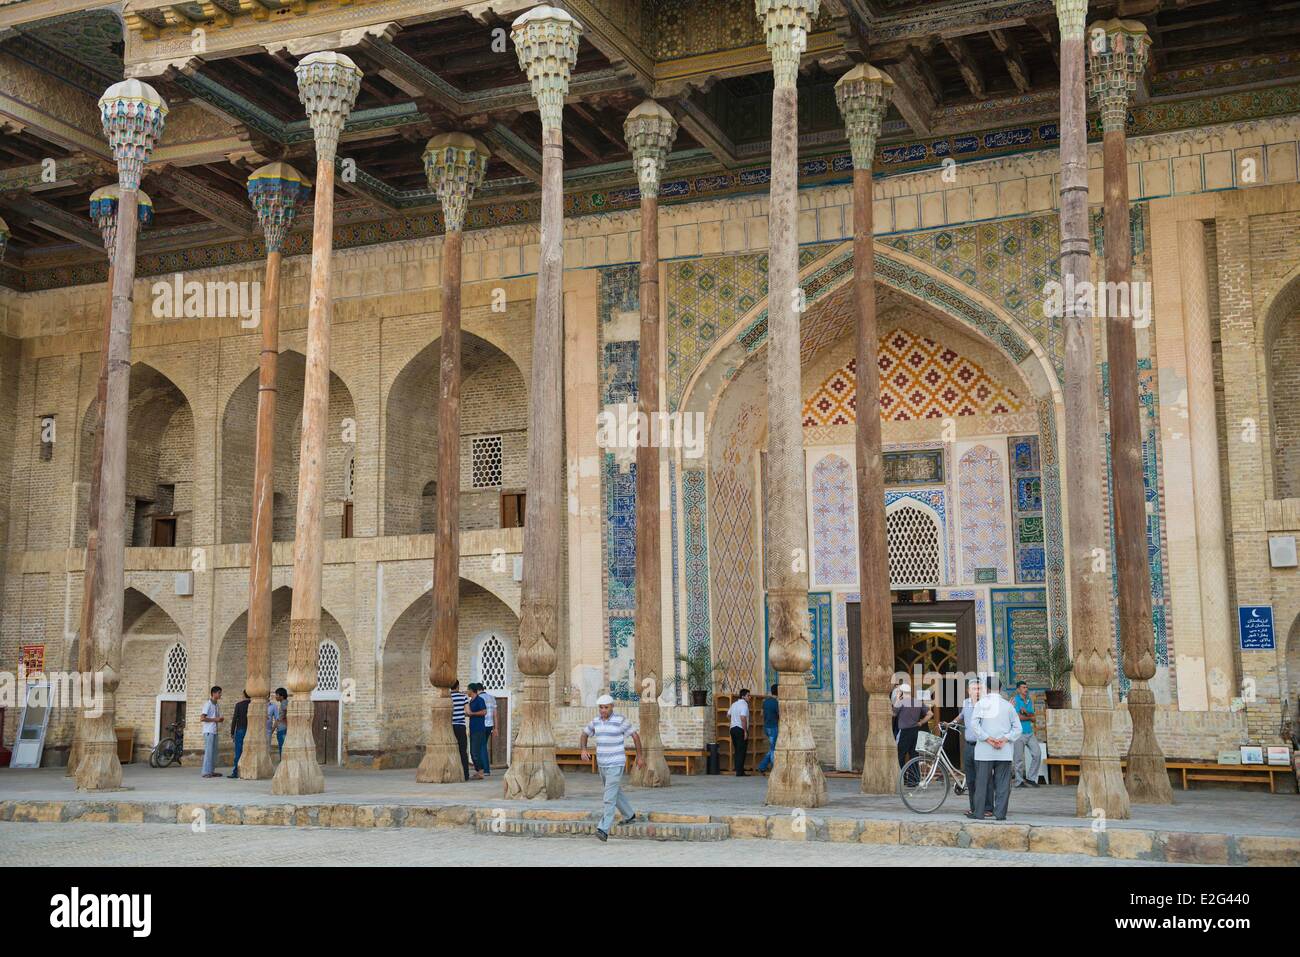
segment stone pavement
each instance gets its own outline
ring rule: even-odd
[[[435,829],[414,836],[402,830],[312,829],[274,826],[251,828],[214,825],[197,834],[188,827],[157,824],[0,824],[0,867],[67,866],[90,867],[157,866],[265,866],[269,862],[285,862],[297,866],[548,866],[728,866],[761,864],[765,866],[1146,866],[1147,862],[1119,861],[1074,854],[1050,855],[1001,851],[896,845],[854,845],[735,841],[702,844],[686,843],[655,844],[613,840],[603,845],[594,839],[562,841],[510,840],[481,835],[467,829]]]
[[[1176,791],[1173,806],[1136,806],[1131,820],[1094,823],[1074,816],[1075,787],[1051,786],[1013,791],[1010,820],[1000,824],[970,822],[961,815],[967,801],[954,795],[933,815],[915,815],[895,796],[860,795],[856,778],[829,779],[830,804],[807,812],[763,806],[766,782],[762,777],[674,776],[672,788],[628,791],[635,808],[648,813],[655,827],[625,836],[690,841],[686,825],[726,824],[728,837],[893,845],[965,847],[1171,862],[1300,865],[1300,800],[1295,796],[1236,790]],[[324,794],[293,797],[272,796],[270,783],[200,778],[197,765],[159,770],[137,763],[124,768],[125,790],[104,794],[77,793],[60,769],[0,770],[0,821],[47,821],[191,823],[197,807],[211,823],[383,828],[406,827],[467,827],[493,835],[515,833],[587,833],[600,802],[599,779],[585,771],[566,772],[566,796],[558,801],[525,803],[503,801],[501,778],[438,786],[417,784],[413,770],[380,771],[328,768]]]

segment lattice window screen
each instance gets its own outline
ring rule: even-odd
[[[483,643],[480,650],[480,682],[488,689],[502,689],[507,687],[506,656],[504,645],[498,637],[494,635],[486,639]]]
[[[472,488],[497,488],[501,486],[503,472],[502,437],[498,435],[473,438],[471,444]]]
[[[334,692],[340,691],[340,652],[338,647],[332,640],[325,640],[318,646],[318,668],[317,691]]]
[[[173,644],[167,651],[163,693],[185,695],[187,686],[187,666],[188,658],[186,650],[179,644]]]
[[[887,515],[887,532],[891,586],[937,586],[940,582],[939,530],[934,517],[921,509],[905,505]]]

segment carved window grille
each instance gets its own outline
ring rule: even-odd
[[[887,515],[887,531],[891,585],[895,587],[937,586],[940,582],[940,564],[939,531],[936,520],[931,514],[913,506],[902,506]]]
[[[341,683],[340,678],[341,660],[339,647],[331,640],[324,640],[318,647],[318,673],[316,690],[326,692],[339,692]]]
[[[167,650],[163,688],[163,694],[185,696],[187,687],[187,672],[188,656],[184,647],[178,643],[173,645]]]
[[[499,488],[502,484],[503,469],[502,436],[497,435],[472,438],[471,445],[472,487],[476,489]]]
[[[479,664],[480,681],[487,689],[503,689],[507,687],[506,648],[499,637],[492,635],[483,642],[480,649]]]

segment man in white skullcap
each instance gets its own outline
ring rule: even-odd
[[[644,767],[640,737],[626,718],[614,713],[614,699],[606,693],[597,699],[598,715],[583,729],[580,739],[581,757],[584,762],[590,760],[588,745],[589,736],[595,738],[598,770],[604,783],[603,812],[596,834],[601,842],[607,841],[609,832],[614,822],[616,809],[624,815],[621,825],[635,822],[636,814],[622,792],[621,785],[626,762],[625,739],[630,735],[634,743],[636,764],[638,768]]]

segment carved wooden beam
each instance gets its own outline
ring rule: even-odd
[[[891,100],[914,133],[919,136],[929,136],[934,128],[935,115],[941,103],[937,82],[927,63],[913,51],[909,50],[906,56],[896,62],[883,65],[886,71],[894,81]]]
[[[736,152],[736,146],[715,121],[688,98],[684,97],[669,105],[670,109],[679,124],[698,142],[707,149],[724,168],[732,170],[742,164]]]
[[[256,225],[256,218],[248,206],[225,193],[211,187],[198,177],[184,170],[172,167],[150,169],[148,184],[150,189],[167,196],[182,205],[227,228],[239,236],[251,235]]]
[[[993,30],[988,33],[995,46],[1002,55],[1009,74],[1020,93],[1028,92],[1032,85],[1029,72],[1022,55],[1019,45],[1014,36],[1003,30]]]
[[[5,204],[38,226],[53,234],[103,254],[103,238],[86,217],[67,212],[43,200],[21,193],[11,192],[4,194]]]
[[[961,75],[972,95],[978,99],[987,99],[986,86],[983,73],[964,39],[960,37],[942,37],[941,41],[958,66]]]

